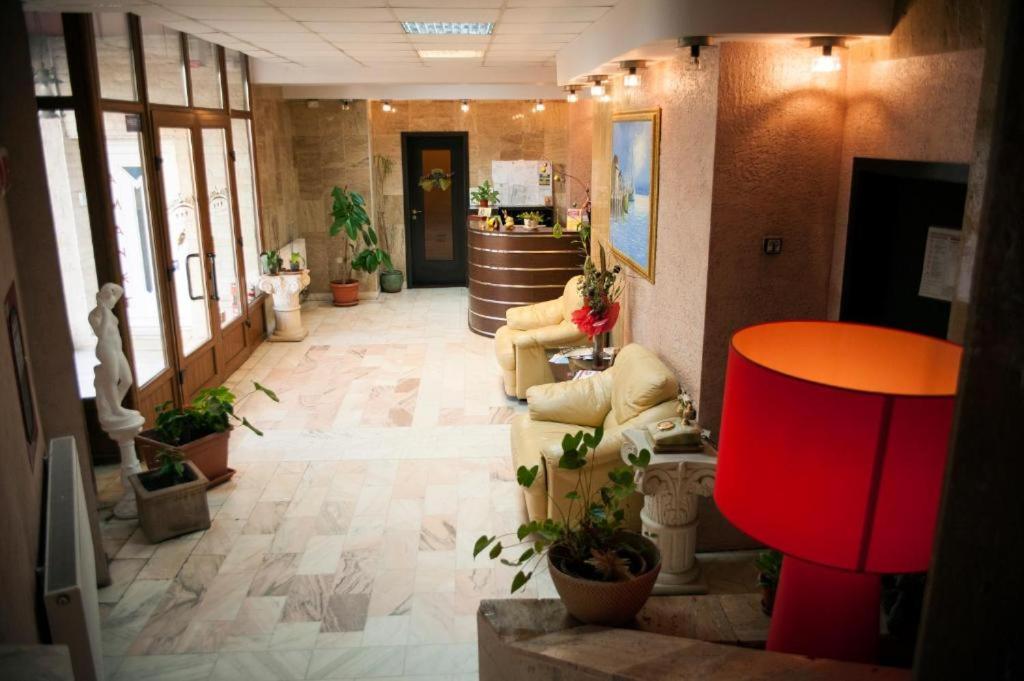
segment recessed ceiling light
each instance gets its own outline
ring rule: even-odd
[[[403,29],[406,33],[424,35],[490,35],[493,31],[494,23],[472,22],[402,22]]]
[[[426,59],[465,59],[482,58],[484,52],[480,50],[419,50],[418,53],[421,58]]]

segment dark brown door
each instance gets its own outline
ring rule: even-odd
[[[406,206],[407,266],[410,286],[466,285],[468,178],[467,133],[403,133],[403,150]]]

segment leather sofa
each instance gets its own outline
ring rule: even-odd
[[[575,276],[566,283],[562,296],[556,299],[535,304],[511,308],[506,311],[506,324],[498,329],[495,336],[495,348],[498,362],[502,370],[505,391],[508,396],[524,400],[530,387],[541,384],[552,383],[554,379],[548,360],[547,350],[588,343],[587,335],[581,333],[571,319],[571,314],[583,305],[578,288],[580,276]]]
[[[529,520],[563,519],[569,503],[564,496],[576,487],[579,471],[558,468],[562,437],[582,430],[591,434],[599,424],[605,429],[602,443],[589,455],[595,457],[594,480],[606,480],[608,471],[622,465],[620,454],[624,429],[641,427],[676,415],[678,384],[672,372],[656,355],[639,345],[631,344],[619,351],[613,366],[603,372],[581,380],[532,386],[527,392],[528,412],[516,415],[511,424],[511,442],[514,467],[540,465],[540,470],[532,486],[524,491]]]

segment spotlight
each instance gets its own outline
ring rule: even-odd
[[[838,57],[834,52],[834,48],[846,46],[843,37],[829,36],[810,38],[810,47],[821,47],[821,54],[814,59],[812,66],[812,72],[819,73],[833,73],[841,70],[841,63]]]
[[[340,101],[340,106],[341,110],[346,111],[350,110],[351,106],[351,100],[344,99]]]
[[[573,86],[569,86],[565,88],[567,92],[566,99],[568,103],[576,103],[578,100],[578,96],[576,93],[577,89]]]
[[[710,46],[713,44],[711,36],[686,36],[678,39],[677,44],[679,48],[689,49],[689,55],[688,70],[703,70],[703,65],[701,58],[701,48]]]
[[[381,110],[384,112],[392,112],[393,108],[390,100],[383,100],[381,106]]]
[[[545,110],[545,104],[541,99],[537,99],[534,108],[534,112],[541,112]]]
[[[463,113],[465,113],[469,111],[470,107],[468,102],[469,101],[464,99],[462,100],[461,101],[460,108]]]
[[[599,98],[605,96],[606,92],[606,88],[604,84],[607,76],[601,75],[595,75],[587,77],[591,83],[590,92],[593,97]]]
[[[624,61],[620,63],[621,68],[626,69],[628,73],[624,76],[623,83],[624,87],[629,88],[636,88],[640,86],[641,82],[641,76],[636,72],[646,64],[642,61]]]

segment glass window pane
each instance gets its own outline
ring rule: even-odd
[[[423,223],[425,258],[429,261],[450,261],[454,259],[454,250],[451,193],[442,191],[423,191]],[[422,167],[426,173],[439,169],[446,174],[452,171],[451,151],[447,149],[431,149],[422,151]]]
[[[40,111],[39,118],[50,201],[57,241],[64,301],[75,352],[75,363],[80,393],[84,397],[94,396],[93,371],[95,364],[95,337],[88,321],[88,313],[96,305],[95,298],[98,288],[97,278],[75,117],[72,111]]]
[[[248,94],[243,64],[245,57],[241,52],[225,48],[225,53],[229,102],[231,109],[249,111]]]
[[[153,228],[150,218],[145,171],[143,141],[139,114],[109,113],[104,113],[104,129],[122,279],[128,324],[131,341],[136,385],[143,386],[168,366],[159,293],[161,279],[155,258]]]
[[[148,94],[152,103],[187,106],[185,74],[179,33],[150,20],[143,18],[141,22],[142,37]]]
[[[228,325],[242,314],[242,298],[237,270],[237,255],[228,167],[228,151],[226,131],[222,129],[202,129],[203,154],[214,255],[213,261],[221,327]]]
[[[258,292],[259,274],[259,254],[261,250],[261,242],[259,230],[259,218],[256,200],[255,175],[252,148],[251,123],[247,119],[232,118],[232,138],[235,155],[235,170],[242,238],[243,261],[245,270],[248,302],[254,300]]]
[[[128,17],[124,14],[93,14],[94,31],[97,63],[100,80],[101,97],[105,99],[127,100],[136,101],[137,97],[136,81],[128,25]]]
[[[68,96],[72,94],[65,47],[61,15],[57,13],[25,12],[25,18],[29,38],[30,52],[36,96]]]
[[[190,71],[193,99],[193,106],[208,108],[223,108],[222,88],[220,77],[220,66],[216,46],[193,36],[187,35]]]

